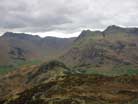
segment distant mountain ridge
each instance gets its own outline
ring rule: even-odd
[[[80,35],[76,38],[64,38],[48,37],[42,38],[36,35],[34,36],[30,34],[18,33],[7,32],[2,36],[0,38],[0,48],[2,49],[0,53],[1,60],[0,61],[0,65],[3,65],[15,63],[16,61],[33,60],[43,60],[45,61],[58,58],[60,57],[60,59],[68,63],[75,64],[80,64],[84,63],[89,64],[94,63],[92,64],[101,63],[110,63],[109,59],[116,63],[116,62],[121,61],[122,62],[128,63],[132,62],[133,63],[137,63],[137,50],[138,44],[137,40],[138,32],[138,28],[124,28],[119,26],[113,25],[112,25],[108,27],[103,31],[99,31],[83,30]],[[110,55],[114,58],[115,59],[113,59],[109,57]],[[103,61],[103,59],[107,59],[108,56],[108,61],[106,60]],[[107,54],[106,56],[102,56],[103,54]],[[116,54],[117,56],[119,58],[116,58]],[[113,60],[119,60],[117,61],[113,61]],[[120,54],[117,53],[119,52]],[[82,61],[84,62],[79,62]]]
[[[5,34],[0,37],[0,48],[3,50],[0,53],[0,57],[2,57],[2,59],[0,61],[0,65],[3,65],[15,63],[16,61],[29,60],[48,60],[52,58],[54,58],[58,56],[64,52],[64,51],[68,49],[74,40],[76,38],[64,38],[48,37],[42,38],[36,35],[35,36],[33,35],[21,33],[17,33],[7,32]]]

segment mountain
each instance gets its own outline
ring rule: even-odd
[[[37,59],[44,60],[43,64],[35,64],[31,65],[27,63],[24,65],[4,75],[0,75],[0,104],[137,104],[138,100],[138,35],[138,28],[125,28],[113,25],[108,27],[103,31],[98,31],[84,30],[78,38],[63,39],[51,37],[41,38],[38,36],[34,36],[26,34],[9,33],[5,33],[0,39],[1,44],[0,45],[3,50],[1,52],[1,57],[11,59],[6,62],[14,63],[20,60],[25,61]],[[50,59],[55,59],[57,60],[47,61]]]
[[[68,49],[72,43],[75,38],[64,38],[48,37],[42,38],[36,35],[37,36],[29,35],[31,34],[17,33],[8,32],[1,36],[0,39],[0,48],[2,49],[0,53],[0,57],[1,57],[0,61],[0,65],[12,65],[16,63],[21,62],[33,60],[45,60],[45,61],[50,59],[55,58],[62,54],[65,50],[69,50]]]
[[[127,35],[138,35],[138,28],[124,28],[119,26],[113,25],[109,26],[104,32],[104,34],[111,35],[117,35],[118,33],[118,35],[122,34]]]
[[[60,57],[63,62],[68,64],[69,66],[78,67],[86,67],[87,69],[92,67],[96,68],[100,69],[98,68],[109,70],[107,69],[112,69],[115,67],[122,67],[120,66],[133,67],[134,69],[138,69],[138,28],[125,28],[113,25],[108,27],[103,31],[96,31],[84,30],[80,35],[74,42],[70,50]]]

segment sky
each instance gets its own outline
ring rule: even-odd
[[[4,34],[3,33],[8,31],[13,32],[22,32],[29,33],[37,35],[39,35],[42,37],[48,36],[65,37],[73,37],[79,35],[82,30],[85,29],[93,29],[91,30],[105,29],[107,26],[112,25],[127,26],[125,27],[132,26],[138,26],[138,0],[0,0],[0,34]]]

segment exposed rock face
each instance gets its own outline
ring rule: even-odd
[[[109,26],[107,29],[102,32],[98,31],[94,31],[94,32],[89,30],[85,31],[82,31],[82,32],[79,37],[75,40],[75,42],[70,50],[61,57],[62,60],[64,60],[64,62],[69,64],[72,65],[92,64],[95,65],[95,64],[100,65],[114,65],[125,64],[126,65],[130,64],[134,65],[138,64],[138,59],[133,57],[138,57],[138,29],[136,28],[123,28],[118,26],[112,25],[114,26]]]
[[[20,48],[16,47],[13,47],[13,50],[12,48],[8,54],[10,55],[11,59],[23,60],[27,59],[25,57],[25,51]]]

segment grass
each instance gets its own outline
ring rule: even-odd
[[[128,75],[138,75],[138,68],[131,65],[117,65],[112,68],[112,69],[104,71],[106,70],[102,69],[104,70],[100,69],[97,69],[96,66],[91,66],[91,67],[87,69],[83,67],[84,68],[77,68],[77,67],[72,69],[71,72],[71,73],[86,74],[95,74],[109,76],[113,76]],[[13,70],[23,66],[37,65],[42,63],[41,61],[35,60],[31,60],[33,61],[28,61],[22,62],[20,61],[16,62],[14,66],[0,66],[0,74],[5,74]]]
[[[116,72],[118,74],[122,74],[120,75],[124,74],[123,75],[125,74],[130,75],[137,75],[138,73],[138,67],[135,67],[131,65],[125,65],[127,66],[123,65],[125,66],[120,66],[114,67],[112,71],[115,73]]]
[[[20,67],[25,66],[37,65],[41,63],[41,61],[37,60],[33,60],[29,61],[23,61],[25,62],[21,61],[17,61],[14,65],[4,66],[0,66],[0,74],[5,74]]]
[[[8,73],[8,72],[13,70],[14,69],[13,66],[0,66],[0,74],[3,74]]]
[[[116,66],[108,70],[105,70],[101,68],[102,69],[97,69],[97,68],[93,66],[93,67],[87,69],[85,68],[76,68],[75,73],[88,74],[95,74],[107,76],[113,76],[128,75],[138,75],[138,68],[131,65],[118,65],[120,66]]]

